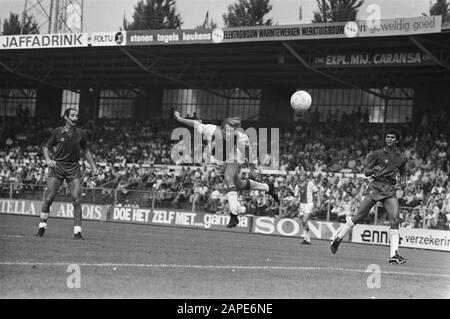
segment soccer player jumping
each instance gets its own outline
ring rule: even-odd
[[[240,119],[236,117],[228,118],[224,119],[220,127],[212,124],[203,124],[199,121],[188,119],[181,117],[179,112],[175,110],[174,115],[175,119],[182,123],[193,127],[200,133],[205,135],[211,152],[211,162],[217,164],[219,174],[223,175],[227,190],[227,197],[230,209],[230,220],[227,226],[229,228],[237,226],[239,222],[238,215],[239,204],[237,190],[261,190],[266,192],[273,197],[276,202],[279,202],[278,196],[275,190],[273,183],[262,183],[249,179],[242,180],[239,176],[240,164],[245,162],[245,155],[240,150],[245,150],[245,146],[249,146],[249,139],[247,135],[236,130],[241,127]],[[227,144],[221,149],[226,151],[225,161],[222,156],[218,156],[218,147],[223,146],[223,143]],[[215,137],[215,153],[213,156],[211,148],[213,137]],[[231,150],[226,149],[229,144],[234,145]],[[250,165],[251,174],[253,175],[254,166]],[[237,139],[237,146],[234,142],[235,136]]]
[[[54,129],[43,150],[46,162],[50,169],[47,181],[46,192],[41,210],[39,227],[36,236],[42,237],[45,232],[50,211],[50,207],[54,200],[58,190],[64,181],[66,180],[70,190],[74,211],[74,239],[84,239],[81,234],[81,229],[82,213],[80,201],[81,189],[81,176],[79,160],[80,158],[80,151],[83,151],[84,155],[91,167],[94,176],[98,174],[98,169],[88,148],[86,139],[81,129],[76,127],[78,119],[78,111],[73,108],[69,108],[64,111],[65,126]],[[49,149],[54,148],[53,159],[50,156]]]
[[[384,148],[375,151],[368,156],[365,172],[365,176],[373,178],[366,191],[366,193],[355,216],[342,227],[331,244],[331,252],[335,254],[342,239],[354,226],[363,220],[370,210],[377,202],[381,202],[388,213],[390,225],[390,253],[389,264],[403,264],[407,260],[398,254],[399,241],[399,204],[396,195],[396,190],[399,186],[403,188],[406,183],[406,177],[405,173],[406,160],[399,152],[396,148],[396,146],[400,138],[400,132],[391,128],[386,130]],[[396,175],[400,174],[399,184],[397,184]]]

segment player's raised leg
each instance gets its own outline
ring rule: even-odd
[[[264,183],[258,182],[249,178],[247,179],[241,179],[238,174],[235,174],[234,179],[234,185],[235,183],[237,189],[240,190],[260,190],[265,192],[272,196],[275,201],[279,203],[279,199],[273,183]]]
[[[239,207],[237,190],[238,190],[235,184],[235,177],[238,173],[239,169],[239,163],[226,163],[224,171],[224,179],[227,190],[227,198],[230,210],[230,220],[226,227],[231,228],[237,226],[239,222],[238,215],[238,211]]]
[[[82,211],[81,206],[80,198],[81,196],[81,183],[79,178],[74,178],[68,182],[69,189],[71,194],[72,202],[74,209],[74,239],[84,239],[81,234]]]
[[[338,232],[336,236],[332,242],[330,246],[332,253],[335,254],[338,248],[340,243],[344,237],[348,234],[353,227],[364,219],[370,211],[371,208],[375,205],[377,201],[368,196],[365,196],[361,203],[359,208],[357,212],[354,217],[345,224]]]
[[[38,227],[38,231],[36,236],[42,237],[44,234],[47,227],[47,221],[49,216],[51,204],[52,204],[56,195],[58,190],[62,184],[63,180],[55,177],[48,177],[46,190],[45,191],[44,199],[41,210],[40,217],[40,221]]]
[[[398,252],[399,248],[400,235],[399,230],[399,204],[397,199],[395,195],[385,199],[383,202],[385,208],[387,212],[389,217],[390,227],[390,253],[389,264],[402,264],[406,262],[406,260],[404,257],[400,256]]]

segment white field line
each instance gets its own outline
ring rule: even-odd
[[[206,265],[174,264],[150,264],[116,263],[78,263],[64,262],[46,263],[38,262],[2,261],[0,265],[7,266],[41,266],[45,267],[60,266],[67,266],[71,264],[75,264],[81,267],[107,267],[142,268],[169,268],[192,269],[202,269],[225,270],[270,270],[297,271],[325,271],[346,272],[367,273],[367,271],[362,269],[341,268],[327,267],[312,267],[278,266],[254,266],[232,265]],[[408,272],[392,271],[380,271],[380,274],[393,275],[419,276],[424,277],[437,277],[450,278],[450,275],[444,274],[432,274]]]

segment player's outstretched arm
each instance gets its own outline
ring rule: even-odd
[[[181,117],[179,112],[178,111],[174,111],[174,116],[176,120],[182,123],[192,127],[195,127],[201,124],[201,122],[196,120],[188,119]]]
[[[57,164],[56,163],[55,161],[51,159],[49,150],[47,146],[44,146],[43,148],[43,152],[46,162],[49,167],[53,167]]]

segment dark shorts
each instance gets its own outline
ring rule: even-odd
[[[56,167],[50,169],[48,177],[54,177],[62,180],[67,179],[65,180],[70,181],[77,178],[81,180],[81,175],[80,164],[77,162],[56,162]]]
[[[377,181],[372,181],[368,186],[365,195],[366,196],[376,201],[380,201],[385,199],[386,198],[397,195],[396,194],[396,190],[394,185],[383,182]]]

